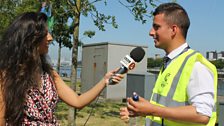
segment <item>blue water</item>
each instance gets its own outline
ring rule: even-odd
[[[62,66],[64,67],[60,67],[60,74],[59,72],[60,76],[65,77],[70,77],[71,75],[71,67],[69,66]],[[77,68],[77,79],[80,79],[81,77],[81,68]]]

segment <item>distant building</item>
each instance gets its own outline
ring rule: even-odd
[[[61,66],[71,66],[71,61],[61,61]]]
[[[216,60],[217,58],[217,52],[215,51],[209,51],[211,52],[206,52],[206,58],[209,60]]]
[[[217,59],[224,59],[224,51],[222,51],[217,54]]]
[[[140,45],[134,45],[122,44],[107,42],[104,42],[100,43],[88,44],[83,46],[82,59],[82,66],[81,83],[82,81],[81,92],[85,92],[94,86],[97,82],[101,80],[105,73],[116,68],[117,68],[121,67],[120,60],[124,58],[125,55],[129,55],[133,48],[134,48]],[[121,99],[132,96],[127,93],[131,92],[130,88],[134,88],[136,93],[142,93],[142,96],[144,96],[144,89],[150,89],[148,82],[146,87],[143,82],[146,82],[145,75],[143,75],[147,73],[147,54],[144,55],[146,56],[136,65],[136,68],[131,71],[128,72],[128,73],[120,83],[121,84],[111,86],[107,86],[102,93],[102,96],[107,99]],[[147,53],[147,46],[140,46],[146,51],[144,52]],[[137,81],[138,79],[138,82],[134,82]],[[130,84],[133,83],[135,84]],[[143,87],[145,88],[140,88]]]
[[[219,52],[215,51],[208,51],[210,52],[206,52],[206,58],[209,60],[213,60],[224,59],[224,51]]]

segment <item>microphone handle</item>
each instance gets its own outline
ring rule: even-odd
[[[123,74],[127,72],[129,70],[124,66],[122,65],[119,69],[115,74]],[[112,79],[111,77],[109,80],[109,85],[114,85],[115,83]]]

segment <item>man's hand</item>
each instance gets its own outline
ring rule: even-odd
[[[139,101],[135,101],[131,98],[127,98],[127,107],[120,108],[120,117],[124,122],[128,123],[130,117],[143,116],[151,115],[153,112],[155,106],[150,103],[150,102],[139,96]]]
[[[135,101],[131,98],[128,98],[127,100],[128,104],[127,107],[128,111],[132,112],[131,113],[130,116],[144,116],[151,115],[155,109],[156,106],[152,105],[148,100],[146,100],[143,98],[139,96],[139,101]]]
[[[139,97],[139,101],[136,102],[130,98],[127,99],[128,103],[128,104],[127,108],[130,113],[133,113],[133,116],[137,116],[135,115],[142,116],[146,116],[151,115],[160,117],[171,120],[186,122],[191,123],[207,124],[209,121],[209,117],[202,115],[198,113],[197,112],[195,107],[190,105],[188,106],[170,107],[162,107],[151,104],[150,102],[141,97]],[[132,116],[132,114],[129,114],[129,116]]]

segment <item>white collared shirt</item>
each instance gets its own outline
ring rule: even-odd
[[[205,66],[199,62],[196,62],[194,65],[192,73],[190,79],[187,89],[188,98],[189,102],[191,105],[196,107],[196,111],[201,114],[206,116],[211,117],[213,108],[214,108],[214,77],[212,72]],[[188,46],[188,45],[186,42],[179,47],[174,50],[167,55],[170,59],[171,60],[167,63],[167,67],[168,66],[170,62],[182,53]]]
[[[179,47],[175,49],[166,56],[170,58],[171,59],[167,62],[167,66],[168,66],[170,62],[184,51],[184,49],[188,47],[188,45],[189,44],[185,43],[183,44]]]

